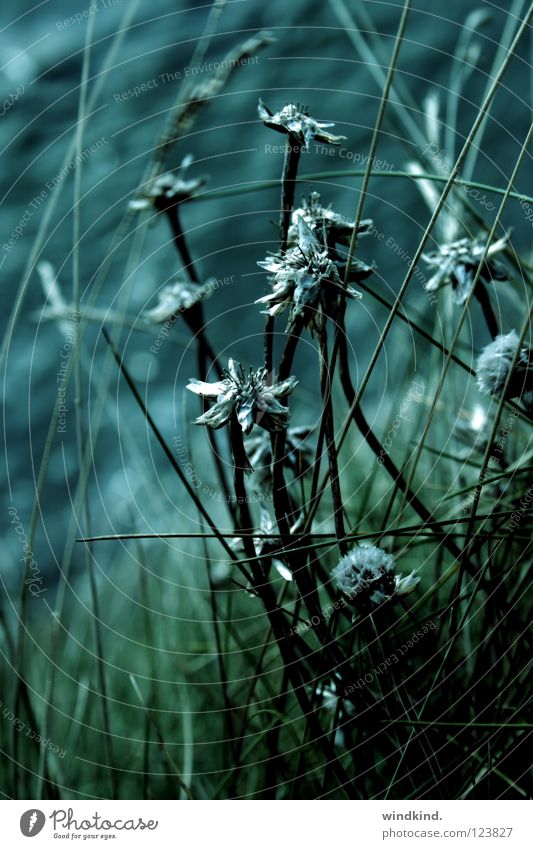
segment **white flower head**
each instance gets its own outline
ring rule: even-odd
[[[267,308],[264,312],[274,317],[289,309],[288,333],[297,318],[301,318],[312,332],[317,329],[319,321],[319,307],[328,309],[331,303],[343,293],[352,298],[358,299],[362,297],[361,293],[349,287],[344,288],[335,263],[329,257],[327,248],[323,247],[303,218],[298,217],[298,245],[288,249],[283,255],[273,255],[257,264],[272,274],[272,292],[256,300],[256,303],[266,304]]]
[[[478,386],[481,392],[486,395],[502,395],[512,362],[518,347],[519,341],[517,332],[513,330],[507,334],[497,336],[495,340],[484,348],[477,361],[476,373]],[[524,345],[520,351],[513,373],[509,382],[507,393],[508,398],[522,397],[530,394],[533,389],[533,350]]]
[[[129,208],[136,211],[149,209],[154,207],[160,211],[167,209],[191,198],[206,184],[206,177],[187,179],[187,171],[193,160],[193,156],[189,154],[184,159],[175,173],[169,172],[160,175],[147,184],[139,196],[130,201]]]
[[[224,379],[211,383],[191,379],[186,389],[206,398],[216,399],[216,403],[206,412],[196,419],[196,424],[209,426],[216,429],[228,423],[234,413],[244,433],[249,434],[255,423],[271,432],[283,430],[287,427],[289,419],[289,409],[277,400],[291,394],[298,382],[293,375],[280,383],[269,381],[269,375],[263,366],[254,372],[251,368],[247,374],[239,363],[230,358]]]
[[[427,282],[424,287],[426,291],[435,291],[447,285],[452,285],[455,301],[459,306],[465,303],[471,292],[473,283],[486,247],[486,242],[482,239],[474,240],[463,238],[452,243],[443,245],[433,252],[421,256],[429,267],[435,270],[433,275]],[[507,280],[509,275],[504,265],[492,257],[504,249],[508,239],[506,235],[489,246],[478,280],[487,282]]]
[[[322,207],[319,192],[313,191],[308,198],[303,198],[301,207],[294,210],[291,217],[291,223],[288,233],[288,244],[290,248],[298,243],[299,237],[298,219],[303,219],[310,229],[319,236],[323,234],[337,243],[343,245],[349,245],[355,224],[354,220],[348,219],[337,213],[329,207]],[[360,222],[357,234],[361,236],[369,233],[373,226],[373,220],[365,219]]]
[[[307,149],[310,142],[314,140],[323,144],[336,145],[347,138],[344,136],[337,136],[325,131],[326,129],[335,125],[330,122],[320,122],[311,117],[306,108],[293,104],[287,104],[275,114],[259,99],[258,112],[259,117],[267,127],[286,134],[296,142]]]
[[[404,595],[410,592],[415,588],[419,581],[414,572],[403,578],[395,574],[395,562],[393,557],[378,546],[368,545],[358,545],[342,558],[339,563],[332,571],[331,575],[335,585],[351,604],[361,609],[371,609],[378,606],[395,595]]]

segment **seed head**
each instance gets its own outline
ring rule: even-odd
[[[402,577],[395,574],[395,562],[392,556],[377,546],[361,545],[353,548],[339,563],[332,571],[331,576],[338,589],[346,596],[350,603],[361,609],[371,609],[378,606],[395,595],[404,595],[413,591],[420,580],[413,571],[409,576]]]
[[[289,249],[282,255],[272,255],[257,264],[272,274],[272,292],[256,301],[267,305],[266,314],[276,316],[289,309],[288,333],[297,318],[301,317],[312,332],[319,328],[319,308],[328,310],[341,294],[358,299],[362,297],[361,293],[349,287],[344,288],[335,264],[329,257],[327,249],[323,247],[303,218],[299,217],[297,221],[298,227],[298,245]]]
[[[287,104],[275,114],[259,99],[258,112],[259,117],[267,127],[286,134],[295,142],[308,149],[309,143],[314,140],[323,144],[331,144],[336,145],[345,140],[346,136],[337,136],[325,131],[326,128],[333,127],[334,123],[317,121],[309,115],[307,109],[294,104]]]
[[[425,285],[426,291],[435,291],[449,284],[453,289],[455,301],[458,305],[463,305],[469,296],[472,289],[472,285],[487,244],[482,240],[472,240],[464,238],[449,244],[440,246],[437,250],[422,256],[427,265],[436,271]],[[495,254],[503,250],[507,242],[507,235],[490,245],[478,279],[489,283],[495,280],[503,281],[508,279],[508,273],[505,267],[498,261],[493,258]]]
[[[278,398],[282,398],[292,393],[298,381],[292,376],[278,384],[269,381],[267,370],[263,367],[254,372],[251,368],[247,375],[239,363],[230,358],[224,378],[220,381],[210,383],[192,379],[187,386],[189,390],[203,397],[216,399],[216,403],[206,412],[196,419],[196,424],[209,426],[216,429],[226,424],[234,413],[244,433],[249,434],[255,424],[271,432],[283,430],[287,427],[289,419],[289,409],[278,402]]]
[[[158,302],[156,306],[144,312],[142,317],[151,322],[162,323],[189,309],[196,304],[208,298],[214,289],[213,281],[208,281],[202,285],[198,285],[178,279],[173,283],[163,288],[158,294]]]
[[[323,207],[320,202],[321,198],[319,192],[313,191],[308,198],[302,198],[302,206],[294,210],[292,214],[292,221],[288,233],[288,243],[290,247],[298,244],[299,238],[298,218],[302,218],[318,239],[324,235],[328,241],[330,240],[342,245],[348,245],[355,225],[355,221],[345,218],[328,207]],[[368,234],[373,226],[373,222],[370,218],[361,221],[358,230],[359,235]]]
[[[476,371],[478,387],[483,394],[500,396],[503,392],[509,371],[519,343],[518,335],[513,329],[510,333],[498,336],[495,340],[484,348],[478,359]],[[507,391],[507,397],[512,398],[528,396],[524,399],[529,402],[529,396],[533,388],[533,350],[525,345],[520,351]]]
[[[163,211],[195,196],[206,183],[206,178],[202,177],[190,179],[186,178],[187,171],[193,160],[192,155],[187,155],[175,173],[167,172],[151,180],[138,197],[130,201],[129,208],[136,211],[149,209],[155,206],[159,211]]]

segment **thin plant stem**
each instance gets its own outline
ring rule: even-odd
[[[332,397],[332,377],[328,364],[327,333],[326,327],[322,326],[319,331],[320,351],[319,357],[321,394],[323,409],[324,432],[328,457],[333,507],[333,516],[339,549],[341,556],[347,554],[347,545],[345,541],[345,531],[343,515],[343,502],[340,484],[337,453],[336,449]]]
[[[297,140],[292,135],[288,135],[286,140],[284,158],[284,162],[281,180],[280,221],[279,225],[280,237],[280,253],[284,253],[287,249],[288,241],[288,235],[292,210],[294,203],[295,190],[299,163],[300,162],[301,148]],[[265,322],[264,341],[264,363],[268,373],[272,373],[273,363],[273,350],[275,323],[275,317],[267,315]]]

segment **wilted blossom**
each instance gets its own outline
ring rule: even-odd
[[[145,187],[140,195],[129,202],[129,209],[138,211],[148,209],[154,206],[161,211],[178,204],[193,197],[206,184],[206,178],[202,177],[190,179],[186,178],[187,171],[193,160],[193,155],[187,155],[175,173],[167,172],[155,178]]]
[[[245,447],[249,461],[254,470],[254,474],[260,491],[270,491],[272,484],[272,441],[267,432],[249,437],[245,442]],[[310,427],[301,426],[287,429],[285,440],[285,450],[283,459],[284,465],[296,475],[305,474],[310,467],[314,453],[307,440],[312,432]]]
[[[327,122],[320,122],[312,118],[308,113],[306,108],[293,104],[287,104],[275,114],[259,99],[258,112],[259,117],[267,127],[286,134],[298,144],[308,148],[310,142],[314,140],[323,144],[338,144],[347,138],[343,136],[337,136],[325,131],[328,127],[333,127],[335,123]]]
[[[330,241],[343,245],[349,245],[355,224],[355,220],[347,219],[329,207],[323,207],[320,202],[321,198],[319,192],[313,191],[308,198],[302,198],[302,206],[294,210],[292,214],[292,220],[288,233],[288,244],[290,248],[298,243],[299,237],[298,219],[302,218],[312,231],[319,237],[323,235]],[[358,229],[358,235],[368,234],[373,226],[373,220],[365,219],[360,222]]]
[[[264,366],[254,372],[251,368],[247,374],[239,363],[230,358],[223,380],[210,383],[192,379],[186,388],[193,392],[208,399],[216,399],[216,403],[206,412],[196,419],[196,424],[209,426],[216,429],[228,423],[234,413],[244,433],[249,434],[255,423],[271,432],[283,430],[287,427],[289,419],[289,409],[279,403],[278,399],[292,393],[298,381],[292,376],[278,384],[268,382],[269,376]]]
[[[414,590],[420,580],[413,571],[410,575],[402,577],[395,574],[395,562],[392,556],[379,547],[370,545],[355,546],[339,563],[332,571],[331,576],[336,586],[351,603],[360,608],[367,608],[377,607],[386,600],[396,595],[400,596],[408,594]]]
[[[272,292],[256,301],[267,305],[266,314],[275,316],[290,309],[288,331],[297,318],[301,317],[313,332],[318,326],[318,312],[320,306],[328,310],[335,299],[343,293],[350,297],[358,299],[362,297],[361,293],[348,286],[344,287],[335,264],[328,256],[328,250],[322,246],[303,218],[298,217],[298,245],[289,249],[282,255],[272,255],[265,260],[258,262],[259,266],[272,274]],[[365,266],[367,270],[365,277],[373,270]]]
[[[269,537],[268,534],[275,534],[275,528],[274,523],[268,511],[262,505],[260,524],[258,531],[261,535],[253,538],[253,542],[256,556],[258,557],[262,556],[271,560],[272,564],[280,576],[287,582],[292,582],[293,578],[289,569],[282,561],[279,556],[280,554],[281,542],[279,538]],[[242,539],[240,538],[230,545],[234,553],[239,553],[244,551],[244,545]],[[291,533],[295,531],[295,525],[291,529]]]
[[[486,242],[463,238],[452,243],[441,246],[435,251],[421,256],[430,268],[435,270],[434,274],[425,285],[425,291],[435,291],[451,283],[454,294],[455,302],[459,305],[464,304],[470,294],[473,282],[486,248]],[[508,273],[504,265],[493,258],[495,254],[503,250],[507,241],[506,235],[489,246],[478,280],[489,282],[496,280],[501,281],[508,279]]]
[[[275,555],[279,553],[280,545],[280,539],[269,538],[268,535],[275,532],[275,528],[274,523],[267,510],[263,506],[261,509],[261,516],[260,531],[263,536],[254,540],[257,556],[262,555],[272,557],[272,564],[280,576],[286,581],[290,582],[293,580],[292,574],[287,566]]]
[[[497,336],[495,340],[486,346],[478,358],[476,370],[478,387],[483,394],[490,395],[502,395],[509,371],[519,344],[517,332],[513,330],[507,334]],[[533,390],[533,350],[524,345],[521,349],[508,386],[507,398],[523,398],[529,406],[533,398],[531,394]]]
[[[164,322],[176,316],[179,312],[183,312],[189,309],[195,304],[206,299],[213,291],[215,281],[209,281],[202,285],[198,285],[181,280],[177,281],[163,288],[158,294],[158,302],[156,306],[144,312],[143,316],[146,320],[157,323]]]

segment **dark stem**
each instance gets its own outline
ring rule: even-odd
[[[378,439],[370,427],[360,406],[353,409],[353,419],[368,445],[391,477],[400,491],[405,494],[409,503],[424,522],[430,524],[436,535],[442,539],[443,544],[455,558],[461,557],[461,549],[449,537],[444,529],[413,491],[407,485],[404,477]],[[344,327],[344,309],[339,316],[339,327],[337,336],[339,344],[339,376],[346,399],[351,409],[355,396],[355,391],[352,385],[349,369],[348,349],[346,343],[346,335]],[[311,520],[315,509],[314,504],[310,514]]]
[[[185,320],[198,342],[197,357],[199,379],[207,380],[207,360],[211,361],[218,379],[222,379],[223,371],[205,333],[203,310],[202,304],[200,300],[183,313]],[[192,283],[199,284],[200,278],[193,261],[181,223],[178,204],[170,206],[161,207],[161,211],[165,212],[169,220],[174,237],[174,243]],[[230,513],[233,517],[233,506],[231,501],[229,485],[221,458],[220,450],[215,433],[208,428],[208,439],[210,444],[218,478],[222,490]],[[202,412],[206,412],[207,406],[206,401],[202,398]]]
[[[341,764],[327,736],[316,717],[307,694],[306,689],[308,683],[302,672],[300,659],[295,655],[286,619],[279,607],[272,587],[266,576],[264,567],[261,561],[254,560],[250,563],[253,587],[262,601],[288,675],[302,712],[306,717],[311,730],[312,740],[319,745],[340,786],[351,789],[355,798],[355,788]],[[234,413],[230,421],[230,434],[234,464],[234,482],[238,508],[238,530],[243,532],[242,539],[247,558],[255,558],[255,546],[252,538],[249,534],[253,524],[249,509],[245,484],[246,454],[241,429]]]
[[[481,280],[478,280],[475,289],[475,295],[481,307],[489,332],[494,340],[499,334],[499,325],[490,300],[490,297],[485,286]]]
[[[288,243],[288,234],[292,210],[294,203],[295,192],[298,168],[301,152],[301,147],[297,141],[293,136],[288,134],[285,149],[285,156],[282,177],[280,223],[280,252],[286,252]]]
[[[164,208],[170,223],[174,238],[174,243],[179,254],[183,262],[184,266],[191,281],[197,284],[201,282],[188,247],[184,232],[181,224],[181,220],[179,212],[179,205],[175,204]]]
[[[284,253],[287,249],[288,241],[288,235],[292,210],[294,203],[295,192],[299,163],[301,152],[301,147],[293,136],[288,134],[285,149],[285,155],[281,183],[281,199],[279,228],[280,232],[280,253]],[[264,334],[264,361],[267,372],[271,373],[273,364],[273,343],[275,323],[274,317],[267,315]]]
[[[216,356],[206,336],[202,304],[200,300],[183,313],[186,322],[198,341],[199,353],[199,365],[201,365],[201,357],[205,360],[209,359],[212,363],[218,378],[222,379],[223,373]],[[159,208],[167,214],[174,238],[174,243],[190,280],[197,285],[201,284],[200,279],[188,247],[179,212],[179,205],[175,204]],[[204,365],[200,374],[200,379],[205,379],[206,366]]]
[[[319,329],[320,353],[319,357],[320,369],[320,383],[323,408],[322,417],[328,458],[333,507],[333,515],[338,545],[341,556],[347,553],[348,547],[345,537],[345,531],[343,515],[344,510],[339,476],[337,452],[335,442],[334,419],[331,391],[332,387],[332,376],[328,368],[327,328],[325,324]]]

